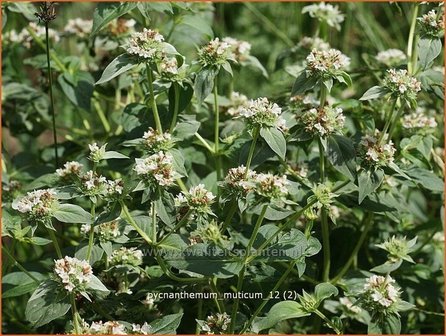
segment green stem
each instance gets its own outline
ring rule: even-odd
[[[324,84],[325,83],[321,83],[320,90],[320,108],[323,108],[325,106],[327,98],[328,93],[328,89],[327,88]]]
[[[314,312],[324,321],[326,322],[327,326],[328,326],[335,331],[337,335],[341,334],[341,331],[334,325],[332,323],[322,312],[317,309]]]
[[[71,307],[73,315],[73,320],[74,330],[76,335],[80,335],[80,329],[77,317],[78,312],[77,311],[75,299],[75,294],[71,294],[70,296],[71,302]]]
[[[251,316],[250,318],[240,333],[241,334],[245,333],[246,331],[251,325],[254,320],[259,314],[268,302],[269,302],[270,298],[263,300],[262,302],[257,308]],[[287,269],[280,278],[270,292],[274,292],[279,289],[282,284],[288,277],[288,276],[294,267],[296,262],[297,261],[292,261]]]
[[[155,98],[153,84],[153,76],[151,68],[149,64],[147,62],[146,66],[147,76],[149,86],[150,98],[151,106],[153,113],[156,126],[156,129],[160,134],[163,133],[162,127]]]
[[[388,140],[389,141],[391,140],[397,124],[400,119],[404,109],[404,105],[402,103],[394,119],[393,120],[389,131]]]
[[[137,224],[132,217],[127,207],[123,201],[121,200],[120,202],[124,215],[127,220],[134,228],[146,242],[150,245],[154,244],[153,243],[152,241],[147,235]]]
[[[57,255],[59,259],[61,259],[63,258],[60,247],[59,246],[57,239],[53,230],[48,228],[48,232],[51,239],[54,245],[56,252]]]
[[[152,215],[151,213],[152,221],[152,243],[156,245],[157,238],[157,234],[156,217],[157,217],[156,212],[156,205],[155,201],[152,201],[151,204],[151,209]]]
[[[179,102],[180,94],[179,90],[178,85],[177,83],[173,83],[174,93],[174,113],[172,119],[172,121],[170,127],[170,132],[172,132],[176,124],[178,116],[179,110]]]
[[[323,270],[322,275],[324,281],[328,281],[329,277],[331,260],[330,259],[330,246],[329,229],[327,211],[325,207],[322,207],[321,212],[321,226],[322,234],[323,256],[324,256],[323,263]],[[319,137],[318,141],[319,149],[320,171],[320,177],[321,183],[325,183],[325,159],[324,150],[321,139]]]
[[[101,122],[107,134],[110,132],[111,128],[109,123],[105,115],[103,110],[100,105],[100,104],[96,99],[95,101],[94,99],[93,104]]]
[[[50,111],[52,118],[53,134],[53,138],[55,149],[54,147],[55,155],[55,166],[57,167],[59,166],[58,147],[57,137],[56,122],[54,104],[53,89],[52,72],[50,60],[49,39],[48,26],[48,22],[45,22],[46,49],[47,67],[49,85],[50,107]]]
[[[3,243],[2,245],[2,251],[11,259],[12,263],[13,266],[17,266],[17,268],[18,268],[35,282],[38,283],[40,283],[40,281],[36,278],[19,263],[14,257],[7,249],[4,245]]]
[[[324,150],[322,142],[323,141],[319,138],[318,140],[319,154],[320,174],[320,182],[323,183],[325,182],[325,159]]]
[[[198,305],[197,319],[200,320],[204,319],[203,318],[203,300],[199,300]],[[197,322],[196,324],[196,328],[195,333],[196,335],[200,335],[201,329],[200,325]]]
[[[246,165],[245,178],[246,179],[248,175],[250,166],[253,158],[253,156],[255,149],[256,143],[260,132],[260,128],[258,127],[256,128],[255,129],[253,135],[253,139],[251,143],[249,151]]]
[[[168,233],[163,237],[159,243],[157,243],[158,246],[162,244],[165,240],[182,227],[186,224],[187,224],[190,214],[191,216],[192,210],[188,210],[188,211],[181,219],[175,227]]]
[[[225,310],[225,308],[222,301],[219,298],[219,291],[217,285],[217,280],[219,280],[215,277],[209,280],[211,281],[209,282],[211,289],[212,287],[212,291],[217,294],[217,297],[215,299],[215,303],[219,312],[219,313],[223,313]]]
[[[214,101],[214,114],[215,118],[214,123],[214,153],[216,157],[216,164],[217,180],[221,179],[222,170],[221,172],[222,167],[221,158],[219,151],[219,116],[218,93],[218,76],[215,76],[214,83],[213,91]]]
[[[86,257],[87,261],[90,261],[92,249],[94,241],[94,231],[95,213],[95,207],[96,207],[95,203],[92,202],[91,209],[91,217],[92,221],[89,234],[89,239],[87,253]]]
[[[237,201],[235,198],[231,203],[228,214],[227,215],[221,230],[222,233],[226,231],[226,230],[230,224],[233,217],[237,209]]]
[[[250,258],[249,258],[252,247],[257,236],[257,234],[263,221],[266,211],[268,207],[268,204],[265,204],[262,208],[261,212],[257,220],[249,241],[246,248],[242,268],[238,276],[237,289],[236,293],[240,293],[242,289],[246,267],[249,262]],[[229,334],[233,334],[235,326],[236,321],[236,317],[239,305],[239,301],[240,301],[239,297],[236,297],[232,310],[231,319],[231,324]]]
[[[390,110],[387,116],[385,125],[381,134],[380,138],[378,142],[380,145],[382,144],[385,138],[387,132],[391,123],[393,118],[393,114],[397,103],[398,99],[396,98],[391,106]]]
[[[409,34],[407,49],[408,67],[408,73],[412,75],[415,71],[416,65],[416,57],[414,60],[414,56],[416,56],[416,43],[414,43],[416,39],[416,34],[415,34],[417,18],[418,14],[419,7],[419,3],[415,3],[411,6],[413,7],[412,12],[412,16],[410,29]]]
[[[204,145],[206,149],[208,149],[210,153],[214,154],[214,150],[202,136],[197,132],[196,131],[195,135],[200,142]]]
[[[346,274],[357,255],[371,227],[372,222],[373,218],[373,214],[374,213],[370,212],[364,217],[363,222],[361,229],[362,231],[360,236],[356,243],[356,244],[349,258],[337,275],[330,281],[334,285]]]

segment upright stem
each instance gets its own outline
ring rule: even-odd
[[[255,225],[253,232],[247,245],[243,262],[242,268],[238,276],[237,289],[237,293],[241,293],[246,267],[250,260],[251,260],[250,255],[251,250],[254,242],[257,236],[257,234],[262,223],[268,206],[266,203],[263,207]],[[235,326],[237,313],[239,304],[239,297],[236,297],[232,310],[231,319],[231,326],[228,334],[233,334]]]
[[[75,299],[75,294],[71,294],[70,296],[71,302],[71,307],[73,315],[73,320],[74,330],[76,335],[80,335],[80,330],[78,321],[77,316],[78,312],[77,311]]]
[[[175,227],[168,233],[163,238],[157,245],[161,245],[165,240],[182,227],[186,224],[187,224],[189,218],[193,211],[189,210],[188,211],[181,219]]]
[[[391,140],[397,124],[398,122],[401,117],[402,113],[403,113],[404,105],[401,105],[396,115],[391,124],[388,137],[388,141],[390,141]]]
[[[328,93],[328,91],[326,87],[323,83],[321,83],[320,90],[320,108],[323,108],[325,105]]]
[[[237,200],[235,199],[234,198],[231,202],[228,214],[227,215],[221,230],[222,234],[227,229],[230,224],[233,217],[237,209]]]
[[[92,223],[90,229],[89,235],[89,239],[87,253],[86,257],[87,261],[90,261],[91,255],[94,239],[94,231],[95,213],[95,203],[92,202],[91,209],[91,215]]]
[[[412,75],[415,71],[416,65],[416,58],[413,57],[416,56],[416,43],[414,43],[416,39],[415,31],[416,29],[416,25],[419,7],[419,3],[415,3],[411,6],[413,7],[412,12],[412,16],[410,29],[409,34],[407,49],[408,67],[408,73]]]
[[[260,129],[259,127],[258,127],[254,129],[253,138],[249,151],[246,165],[245,178],[246,179],[248,175],[249,170],[252,160],[256,144],[259,135]]]
[[[156,205],[155,201],[152,201],[151,208],[152,212],[151,217],[152,215],[152,241],[155,245],[156,243],[157,238],[156,217]]]
[[[48,228],[48,232],[51,239],[55,248],[56,252],[57,255],[59,259],[62,259],[63,257],[58,243],[57,239],[53,230]]]
[[[59,160],[57,146],[58,148],[57,137],[56,125],[55,116],[54,104],[53,91],[52,72],[50,60],[49,39],[48,26],[48,22],[45,22],[46,49],[47,67],[48,78],[49,84],[50,108],[50,111],[52,116],[53,136],[55,155],[55,166],[58,167],[59,165]]]
[[[214,100],[214,114],[215,118],[214,123],[214,151],[216,158],[216,162],[217,180],[221,180],[221,157],[219,151],[219,116],[218,95],[218,91],[217,84],[218,86],[217,75],[214,80],[214,86],[213,90]]]
[[[324,258],[323,265],[323,273],[322,273],[324,281],[328,281],[329,277],[331,259],[330,261],[330,248],[329,229],[327,211],[323,206],[321,212],[321,226],[322,232],[323,254]],[[325,158],[324,151],[321,139],[318,139],[319,150],[320,168],[320,175],[321,183],[325,183]]]
[[[161,123],[155,98],[153,84],[153,79],[152,70],[149,64],[147,63],[146,65],[147,77],[149,85],[150,98],[151,106],[153,113],[157,131],[161,134],[163,132]]]
[[[330,282],[335,285],[345,274],[349,269],[353,261],[356,257],[371,227],[372,222],[373,218],[373,214],[374,213],[370,212],[364,217],[363,222],[363,224],[361,228],[362,232],[349,258],[340,271]]]
[[[121,200],[120,202],[124,215],[127,220],[140,235],[148,244],[152,245],[153,243],[151,239],[147,235],[137,224],[134,220],[129,211],[127,207],[123,201]]]
[[[381,145],[383,142],[385,138],[385,136],[388,130],[393,118],[393,114],[398,100],[399,99],[395,98],[391,106],[391,108],[386,118],[386,122],[382,132],[378,143]]]
[[[173,83],[174,93],[174,113],[170,127],[170,132],[172,132],[176,124],[179,111],[179,99],[180,95],[179,88],[177,83]]]

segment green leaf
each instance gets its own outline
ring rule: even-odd
[[[92,265],[101,260],[104,252],[101,248],[96,245],[93,245],[92,248],[89,263]],[[80,260],[85,260],[87,259],[88,245],[85,245],[81,247],[75,252],[75,257]]]
[[[112,206],[108,207],[101,213],[99,215],[96,219],[94,223],[94,225],[98,225],[104,223],[110,222],[116,219],[120,216],[122,208],[119,202],[115,202]]]
[[[154,321],[149,324],[150,328],[150,333],[153,334],[176,334],[176,331],[181,321],[183,314],[184,313],[179,313],[175,314],[167,315],[161,318]]]
[[[261,128],[260,131],[260,136],[265,140],[268,145],[280,158],[284,159],[286,154],[286,141],[284,136],[282,132],[275,128]]]
[[[212,39],[214,35],[212,28],[208,22],[202,17],[197,15],[187,15],[182,17],[180,22],[179,24],[185,25],[193,28],[204,35]]]
[[[352,181],[354,181],[356,176],[355,148],[352,140],[344,136],[338,135],[332,135],[328,137],[327,150],[327,156],[334,168],[347,177]]]
[[[2,299],[10,298],[13,297],[17,297],[28,293],[33,291],[38,287],[39,283],[32,281],[33,282],[29,282],[23,283],[10,289],[7,289],[3,288]]]
[[[83,109],[90,112],[91,98],[93,94],[94,86],[94,80],[90,73],[81,71],[80,71],[73,74],[66,72],[61,74],[58,78],[58,82],[61,86],[62,90],[68,98],[74,105]]]
[[[382,87],[378,86],[373,86],[373,87],[367,90],[359,100],[364,101],[376,99],[382,97],[388,93],[388,90]]]
[[[264,77],[267,78],[269,77],[267,70],[265,68],[257,58],[251,55],[248,55],[244,60],[239,63],[243,66],[246,66],[259,70]]]
[[[106,151],[104,154],[103,158],[104,160],[111,159],[129,159],[129,157],[125,155],[115,151]]]
[[[121,54],[114,59],[104,70],[102,74],[100,79],[94,84],[96,85],[103,84],[124,73],[135,67],[137,65],[129,55],[125,54]]]
[[[267,315],[265,319],[260,319],[257,323],[253,324],[253,331],[257,333],[262,330],[272,328],[278,323],[285,320],[294,318],[298,318],[311,315],[303,310],[302,306],[298,303],[294,301],[283,301],[274,305],[270,310]]]
[[[315,296],[318,301],[321,302],[329,297],[338,295],[338,289],[333,285],[327,282],[325,283],[321,283],[315,286]]]
[[[291,94],[292,96],[296,95],[300,95],[311,89],[315,87],[319,80],[316,76],[312,76],[308,77],[306,71],[304,70],[299,75],[294,83]]]
[[[388,334],[395,335],[400,334],[401,330],[401,324],[400,317],[395,313],[390,313],[385,316],[381,316],[378,318],[372,316],[372,317],[368,325],[368,334]]]
[[[444,184],[442,179],[432,172],[428,170],[421,168],[413,168],[405,172],[409,175],[414,181],[418,183],[423,187],[432,191],[437,192],[443,192],[444,188]]]
[[[53,215],[58,221],[65,223],[85,223],[87,224],[93,222],[90,213],[89,213],[79,206],[71,204],[60,204],[56,210]]]
[[[206,67],[201,69],[198,73],[195,79],[194,87],[194,91],[198,101],[200,105],[212,91],[214,86],[214,80],[218,72],[215,68]]]
[[[372,171],[371,169],[361,169],[361,170],[358,176],[358,182],[359,192],[358,203],[361,204],[365,197],[374,192],[381,184],[383,180],[384,176],[384,171],[381,169],[377,169]]]
[[[88,289],[92,290],[96,292],[101,292],[101,296],[108,295],[110,292],[105,286],[96,276],[92,275],[91,278],[90,282],[88,284]]]
[[[46,280],[39,285],[30,298],[27,304],[25,312],[26,319],[33,324],[33,326],[37,328],[65,315],[69,310],[71,306],[66,292],[61,288],[60,284],[52,280]]]
[[[194,91],[191,85],[187,83],[182,86],[177,84],[172,85],[169,90],[169,112],[173,117],[175,105],[175,86],[179,93],[178,112],[179,114],[186,109],[190,102],[193,96]]]
[[[200,122],[199,122],[195,120],[186,120],[177,124],[174,129],[173,133],[174,137],[183,140],[192,136],[197,132],[200,127]]]
[[[137,3],[133,2],[125,2],[121,3],[98,3],[93,15],[93,25],[91,33],[90,37],[92,37],[105,27],[113,20],[131,11],[136,7]]]
[[[442,48],[442,43],[440,39],[422,38],[418,41],[418,56],[419,64],[422,70],[429,68],[434,60],[440,55]]]

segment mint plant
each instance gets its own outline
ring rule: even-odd
[[[323,334],[444,334],[444,124],[443,3],[258,3],[165,2],[49,3],[3,2],[2,7],[2,108],[3,139],[2,156],[2,331],[6,334]]]

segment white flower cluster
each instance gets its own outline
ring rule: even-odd
[[[136,163],[134,169],[137,175],[139,175],[150,183],[155,183],[161,186],[169,186],[173,184],[175,180],[181,176],[173,169],[173,155],[161,151],[148,157],[143,159],[135,159]]]
[[[230,316],[225,313],[217,313],[213,315],[209,315],[204,323],[201,323],[201,330],[206,333],[209,334],[224,334],[228,333],[226,332],[231,322],[231,320]]]
[[[101,322],[103,321],[96,322],[92,322],[90,326],[87,322],[83,321],[81,334],[90,335],[126,335],[129,333],[126,329],[125,325],[117,321],[113,321]]]
[[[56,173],[59,177],[63,178],[75,176],[80,176],[83,166],[82,164],[76,161],[71,161],[65,163],[63,168],[56,169]]]
[[[281,176],[277,176],[269,173],[260,173],[255,176],[255,184],[256,182],[255,192],[264,197],[269,198],[280,198],[288,194],[288,187],[289,183],[286,175]]]
[[[229,169],[224,181],[226,189],[232,194],[241,195],[246,195],[246,193],[254,189],[255,185],[255,179],[257,175],[255,171],[249,169],[247,174],[245,165],[241,165],[241,166],[234,168]]]
[[[142,335],[149,335],[153,334],[153,330],[151,326],[146,322],[145,321],[143,325],[136,324],[132,324],[132,333]]]
[[[388,275],[386,277],[382,276],[373,275],[367,279],[364,288],[364,296],[368,299],[375,303],[376,303],[385,308],[390,307],[394,303],[398,301],[400,294],[399,290],[394,286],[395,280]]]
[[[346,69],[350,64],[350,58],[345,55],[340,51],[336,49],[332,49],[324,50],[313,49],[307,57],[306,59],[307,65],[307,72],[311,75],[316,75],[320,76],[331,75],[335,74],[338,71]]]
[[[17,43],[22,45],[27,49],[31,48],[32,44],[34,40],[29,32],[25,26],[18,34],[16,31],[12,30],[9,33],[9,40],[13,43]],[[39,25],[35,22],[30,22],[28,28],[32,30],[38,37],[44,39],[46,34],[45,31],[45,27]],[[60,40],[59,32],[50,28],[49,27],[48,32],[49,39],[53,41],[54,43],[58,43]]]
[[[393,162],[396,150],[391,139],[388,143],[380,145],[377,136],[380,133],[377,129],[375,132],[375,136],[367,135],[363,136],[360,142],[360,148],[359,153],[367,163],[374,165],[381,166],[385,166]]]
[[[251,100],[239,109],[239,113],[240,117],[244,118],[247,122],[249,128],[253,129],[259,127],[264,128],[275,127],[279,129],[284,132],[287,131],[286,122],[281,116],[282,110],[276,103],[269,102],[267,98],[263,97],[255,100]]]
[[[201,214],[212,213],[210,207],[214,201],[215,197],[212,193],[205,189],[204,184],[198,184],[200,185],[190,188],[188,193],[179,193],[175,200],[175,206],[180,207],[186,207],[193,211]]]
[[[339,10],[338,6],[334,6],[330,4],[327,4],[322,2],[322,3],[305,6],[302,10],[303,14],[307,13],[313,18],[315,18],[320,21],[325,22],[330,26],[340,30],[340,25],[344,20],[344,16]]]
[[[96,142],[88,145],[90,151],[89,158],[90,160],[94,162],[98,162],[102,160],[104,157],[106,147],[107,143],[102,146],[100,148]]]
[[[335,133],[340,133],[344,125],[345,121],[345,117],[342,109],[338,107],[325,106],[322,108],[313,108],[303,113],[299,118],[305,127],[306,132],[315,135],[323,137]]]
[[[397,70],[395,69],[389,69],[384,79],[384,85],[393,93],[411,99],[416,99],[417,94],[421,89],[421,83],[416,78],[409,75],[406,69],[401,69]]]
[[[339,300],[339,301],[341,305],[348,314],[352,314],[354,315],[359,314],[363,311],[362,310],[359,306],[354,305],[351,300],[347,297],[341,297]]]
[[[326,51],[330,49],[330,47],[329,43],[325,41],[318,37],[310,37],[304,36],[300,41],[297,46],[296,51],[300,49],[313,50],[313,49]]]
[[[230,103],[229,107],[226,112],[232,117],[239,117],[242,109],[247,106],[248,102],[249,102],[248,98],[244,95],[238,92],[231,92],[230,99]]]
[[[108,25],[107,27],[109,32],[114,35],[117,36],[123,35],[133,31],[136,24],[136,21],[133,19],[128,19],[128,20],[121,17],[120,18],[112,20]]]
[[[86,287],[91,280],[93,274],[92,269],[90,265],[87,261],[69,257],[70,256],[66,256],[63,259],[55,260],[55,266],[54,271],[60,280],[64,287],[69,293],[74,291],[79,292],[84,291]]]
[[[131,34],[126,50],[128,54],[136,56],[143,60],[152,62],[161,60],[164,55],[163,45],[164,37],[156,31],[149,29],[144,28],[142,32],[135,32]]]
[[[120,249],[113,251],[111,256],[108,257],[108,260],[111,266],[118,265],[127,265],[138,266],[142,264],[143,252],[133,247],[131,248],[121,247]]]
[[[226,37],[222,39],[222,42],[227,43],[230,47],[231,53],[232,51],[232,56],[236,61],[240,62],[246,59],[247,56],[249,56],[251,48],[252,47],[250,43],[246,41],[237,40],[237,39],[230,37]]]
[[[150,153],[156,153],[162,151],[166,151],[173,147],[173,142],[171,134],[167,132],[163,133],[160,133],[156,130],[150,127],[148,131],[144,132],[143,138],[143,142],[144,146],[148,149]]]
[[[426,116],[423,109],[419,107],[416,111],[410,114],[404,116],[402,120],[402,124],[403,128],[411,130],[427,130],[425,131],[431,130],[433,131],[438,125],[434,117]]]
[[[178,76],[179,72],[178,62],[176,58],[174,57],[164,57],[161,61],[160,66],[160,70],[162,77],[169,78],[175,78]]]
[[[57,203],[56,192],[51,189],[43,189],[30,192],[26,195],[12,203],[12,208],[18,211],[27,215],[30,220],[42,221],[50,217]]]
[[[226,42],[222,41],[218,38],[214,38],[216,39],[211,40],[207,45],[203,47],[198,51],[198,55],[200,63],[204,66],[213,66],[220,65],[224,63],[231,58],[232,54],[231,50],[231,46]]]
[[[117,195],[121,195],[123,191],[123,182],[120,180],[108,180],[103,176],[99,175],[91,170],[80,176],[81,184],[81,188],[85,194],[90,196],[101,195],[107,197],[112,197]]]
[[[93,21],[91,20],[87,20],[80,18],[76,18],[74,19],[69,19],[65,27],[64,28],[64,32],[67,34],[73,34],[77,36],[79,38],[83,38],[89,35],[92,29],[93,25]]]
[[[94,230],[97,235],[101,241],[109,241],[119,237],[121,234],[121,232],[119,228],[119,223],[118,219],[109,222],[103,223],[94,227]],[[89,233],[91,229],[91,225],[89,224],[83,224],[81,227],[81,233],[85,234]]]
[[[406,61],[406,54],[402,51],[398,49],[389,49],[384,51],[380,51],[375,57],[376,60],[381,63],[389,67],[396,66],[401,64]]]
[[[441,38],[444,34],[445,23],[444,20],[444,14],[441,10],[439,14],[435,10],[431,10],[426,14],[424,14],[421,18],[417,18],[423,32],[431,37],[437,38]]]

